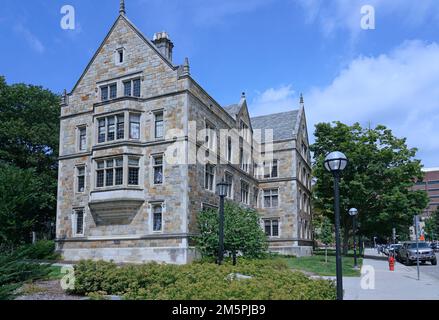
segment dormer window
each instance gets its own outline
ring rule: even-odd
[[[116,50],[115,55],[115,59],[116,65],[120,65],[124,63],[125,61],[125,50],[124,48],[120,48]]]

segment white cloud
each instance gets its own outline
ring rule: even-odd
[[[280,112],[293,110],[298,105],[298,101],[295,92],[292,87],[292,85],[285,85],[277,88],[270,88],[262,92],[257,92],[256,96],[253,100],[249,105],[251,112],[252,116],[256,116]]]
[[[418,156],[427,167],[439,166],[439,44],[419,41],[407,41],[387,54],[371,57],[360,56],[350,62],[345,69],[341,70],[332,82],[326,86],[312,89],[304,95],[309,131],[312,137],[315,123],[338,121],[348,124],[359,122],[362,126],[382,124],[393,130],[394,134],[399,137],[407,137],[408,146],[419,148]],[[293,89],[292,85],[285,85],[275,88],[271,88],[257,94],[249,106],[252,116],[293,110],[298,107],[298,96]]]
[[[313,89],[305,95],[310,130],[313,130],[313,125],[319,122],[339,121],[350,124],[358,122],[365,126],[370,121],[373,126],[380,124],[386,125],[394,131],[396,135],[408,138],[408,145],[420,148],[420,154],[427,165],[431,166],[439,164],[439,134],[437,130],[439,121],[439,45],[435,43],[426,43],[419,41],[409,41],[389,53],[374,57],[359,57],[354,60],[326,87]]]
[[[40,53],[40,54],[45,52],[45,47],[41,41],[28,29],[23,25],[18,23],[15,27],[15,31],[22,35],[30,47],[38,53]]]
[[[360,26],[361,16],[361,7],[364,5],[370,5],[375,8],[377,29],[379,29],[380,18],[393,16],[396,17],[399,24],[405,26],[418,27],[424,24],[439,23],[439,7],[436,0],[424,0],[420,1],[406,0],[333,0],[329,1],[325,0],[295,0],[293,1],[301,6],[305,14],[305,21],[308,23],[315,23],[319,25],[324,35],[331,36],[336,32],[341,31],[348,31],[354,40],[362,31]]]

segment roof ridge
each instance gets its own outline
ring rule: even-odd
[[[300,111],[299,109],[295,109],[295,110],[280,112],[268,114],[259,116],[251,117],[251,119],[261,118],[263,117],[267,117],[275,115],[290,113],[298,112]]]

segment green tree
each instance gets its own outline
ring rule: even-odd
[[[316,125],[315,136],[316,140],[311,149],[314,153],[314,175],[318,179],[314,189],[315,201],[315,206],[333,221],[333,179],[331,174],[326,171],[323,165],[325,156],[330,152],[336,150],[344,152],[349,160],[349,164],[343,172],[340,187],[340,199],[341,221],[344,228],[344,248],[346,253],[351,219],[348,214],[349,208],[356,207],[359,212],[358,221],[361,225],[360,233],[370,239],[374,236],[389,237],[394,226],[401,235],[411,224],[413,216],[420,213],[427,206],[428,200],[426,192],[410,190],[415,180],[423,178],[420,161],[415,159],[417,149],[411,149],[407,147],[405,138],[398,138],[393,135],[391,130],[381,125],[373,129],[362,128],[358,123],[351,126],[338,122],[332,123],[321,123]]]
[[[2,230],[1,243],[18,244],[29,240],[29,223],[32,223],[32,231],[45,231],[48,224],[55,219],[56,203],[58,146],[59,134],[59,96],[38,86],[20,84],[8,85],[3,77],[0,77],[0,139],[1,187],[4,192],[0,195],[5,202],[1,204],[0,220],[6,218],[7,222],[1,221],[2,226],[7,226],[6,231]],[[6,194],[10,195],[15,187],[16,195],[6,199]],[[13,230],[12,225],[15,225],[14,235],[9,233]],[[7,235],[6,239],[3,235]]]
[[[439,239],[439,207],[425,222],[425,232],[427,236],[427,239],[431,241]]]
[[[226,201],[224,209],[224,250],[235,257],[239,251],[246,257],[260,257],[267,249],[267,239],[259,223],[260,216],[255,210],[244,208],[233,202]],[[196,244],[203,256],[210,257],[216,257],[218,252],[219,244],[219,219],[218,210],[213,209],[209,209],[199,213],[197,219],[197,223],[200,234],[196,239]]]
[[[316,239],[318,240],[325,245],[325,260],[326,264],[328,262],[327,257],[327,253],[328,245],[333,243],[334,241],[334,236],[333,225],[329,218],[325,216],[323,216],[318,222],[316,221],[315,223],[318,223],[319,227],[316,229],[318,229],[316,233]]]

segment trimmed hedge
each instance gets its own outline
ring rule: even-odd
[[[291,271],[284,261],[278,260],[244,260],[237,266],[233,266],[228,262],[222,266],[218,266],[212,263],[196,263],[181,266],[152,263],[141,265],[129,265],[119,266],[110,262],[83,261],[75,266],[75,289],[70,293],[85,295],[122,295],[125,299],[136,300],[334,300],[336,296],[334,282],[326,280],[314,280],[309,278],[302,273]],[[252,279],[242,280],[231,279],[230,274],[237,273],[252,276]]]

